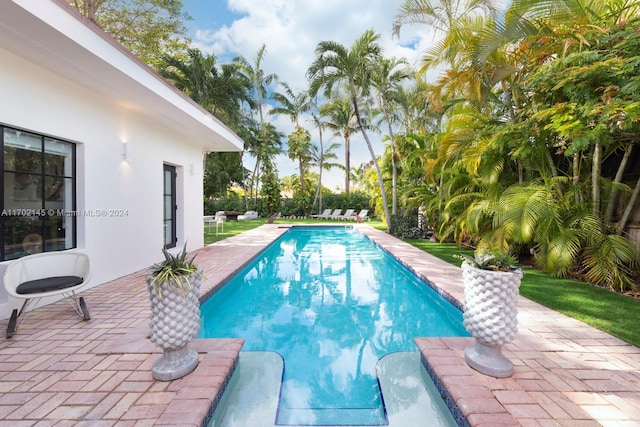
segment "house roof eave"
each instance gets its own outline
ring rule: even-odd
[[[0,47],[14,53],[98,94],[105,102],[114,104],[121,109],[138,113],[160,122],[185,139],[200,145],[204,152],[227,151],[242,151],[243,141],[224,124],[176,88],[98,27],[72,8],[63,0],[9,0],[0,2]]]

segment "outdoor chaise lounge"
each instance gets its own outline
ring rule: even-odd
[[[91,276],[91,263],[87,254],[74,251],[57,251],[29,255],[13,261],[9,264],[4,273],[3,280],[4,287],[9,295],[19,299],[25,299],[20,311],[14,309],[10,318],[6,333],[6,338],[11,338],[31,305],[43,297],[61,295],[67,298],[80,317],[86,320],[90,320],[90,315],[83,298],[76,295],[76,291],[87,284]]]
[[[336,209],[325,219],[338,219],[341,215],[342,209]]]
[[[332,210],[330,209],[325,209],[322,214],[315,214],[310,215],[312,219],[313,218],[322,219],[327,219],[331,214]]]
[[[366,209],[362,209],[359,213],[355,215],[348,219],[358,221],[358,218],[363,221],[365,220],[369,221],[370,219],[368,216],[368,210]]]
[[[343,215],[339,215],[335,218],[333,219],[338,219],[343,220],[352,219],[354,213],[354,209],[347,209]]]
[[[248,220],[257,219],[258,217],[258,212],[256,211],[248,211],[241,215],[238,215],[237,219],[240,220]]]

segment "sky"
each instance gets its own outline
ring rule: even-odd
[[[306,71],[315,58],[314,51],[319,42],[329,40],[337,42],[349,48],[357,38],[367,30],[372,29],[381,36],[380,41],[385,56],[405,57],[411,65],[417,64],[421,55],[434,41],[434,35],[426,25],[402,27],[399,38],[392,36],[392,23],[404,0],[183,0],[183,10],[193,18],[187,25],[194,46],[205,52],[215,54],[219,63],[227,63],[237,56],[243,56],[253,66],[257,51],[263,44],[267,46],[262,65],[265,74],[277,74],[281,82],[286,82],[296,93],[307,89]],[[354,168],[372,159],[361,135],[353,135],[351,147],[351,164]],[[323,184],[334,191],[344,189],[344,172],[336,169],[323,173]],[[289,159],[285,152],[275,160],[281,177],[297,174],[297,163]],[[278,130],[287,135],[293,130],[293,125],[287,116],[268,116]],[[330,138],[325,134],[323,139],[325,146],[335,141],[341,145],[335,152],[338,156],[338,163],[344,164],[344,150],[341,137]],[[312,136],[312,142],[318,145],[318,133],[311,121],[311,116],[304,116],[300,123],[309,130]],[[382,135],[370,135],[377,156],[383,153]],[[246,167],[252,168],[254,160],[246,155]]]

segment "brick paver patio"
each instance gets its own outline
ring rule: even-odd
[[[144,270],[83,292],[92,316],[89,322],[81,321],[64,300],[38,309],[26,319],[12,339],[0,339],[0,426],[200,426],[217,400],[236,363],[243,340],[194,340],[192,346],[200,352],[200,363],[194,373],[171,383],[152,380],[151,365],[161,352],[148,340],[149,305],[144,282]],[[505,346],[504,353],[515,365],[515,375],[506,379],[496,379],[474,372],[464,363],[463,349],[474,341],[470,338],[419,338],[415,340],[429,369],[433,371],[447,394],[472,426],[640,426],[640,349],[611,336],[521,297],[519,301],[519,333],[513,342]],[[274,224],[266,225],[199,250],[197,260],[208,276],[202,287],[203,294],[212,290],[287,229]],[[463,301],[461,271],[367,225],[356,225],[366,234],[413,269],[459,301]],[[0,321],[0,328],[6,328],[7,319]]]

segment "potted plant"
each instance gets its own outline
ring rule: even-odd
[[[473,257],[459,254],[458,258],[463,260],[462,266],[465,298],[463,320],[463,324],[475,339],[475,345],[465,349],[465,359],[468,365],[484,374],[500,378],[508,377],[513,374],[513,364],[501,353],[501,346],[511,341],[517,333],[517,298],[522,275],[521,269],[514,267],[515,259],[507,252],[496,252],[488,253],[475,253]]]
[[[151,304],[150,337],[151,341],[163,349],[163,355],[153,363],[152,374],[155,380],[167,381],[179,378],[188,374],[194,370],[198,363],[198,352],[188,347],[188,343],[196,336],[200,326],[199,294],[202,272],[194,262],[195,255],[187,259],[186,243],[179,255],[174,255],[163,249],[165,259],[161,262],[153,265],[146,279]]]

